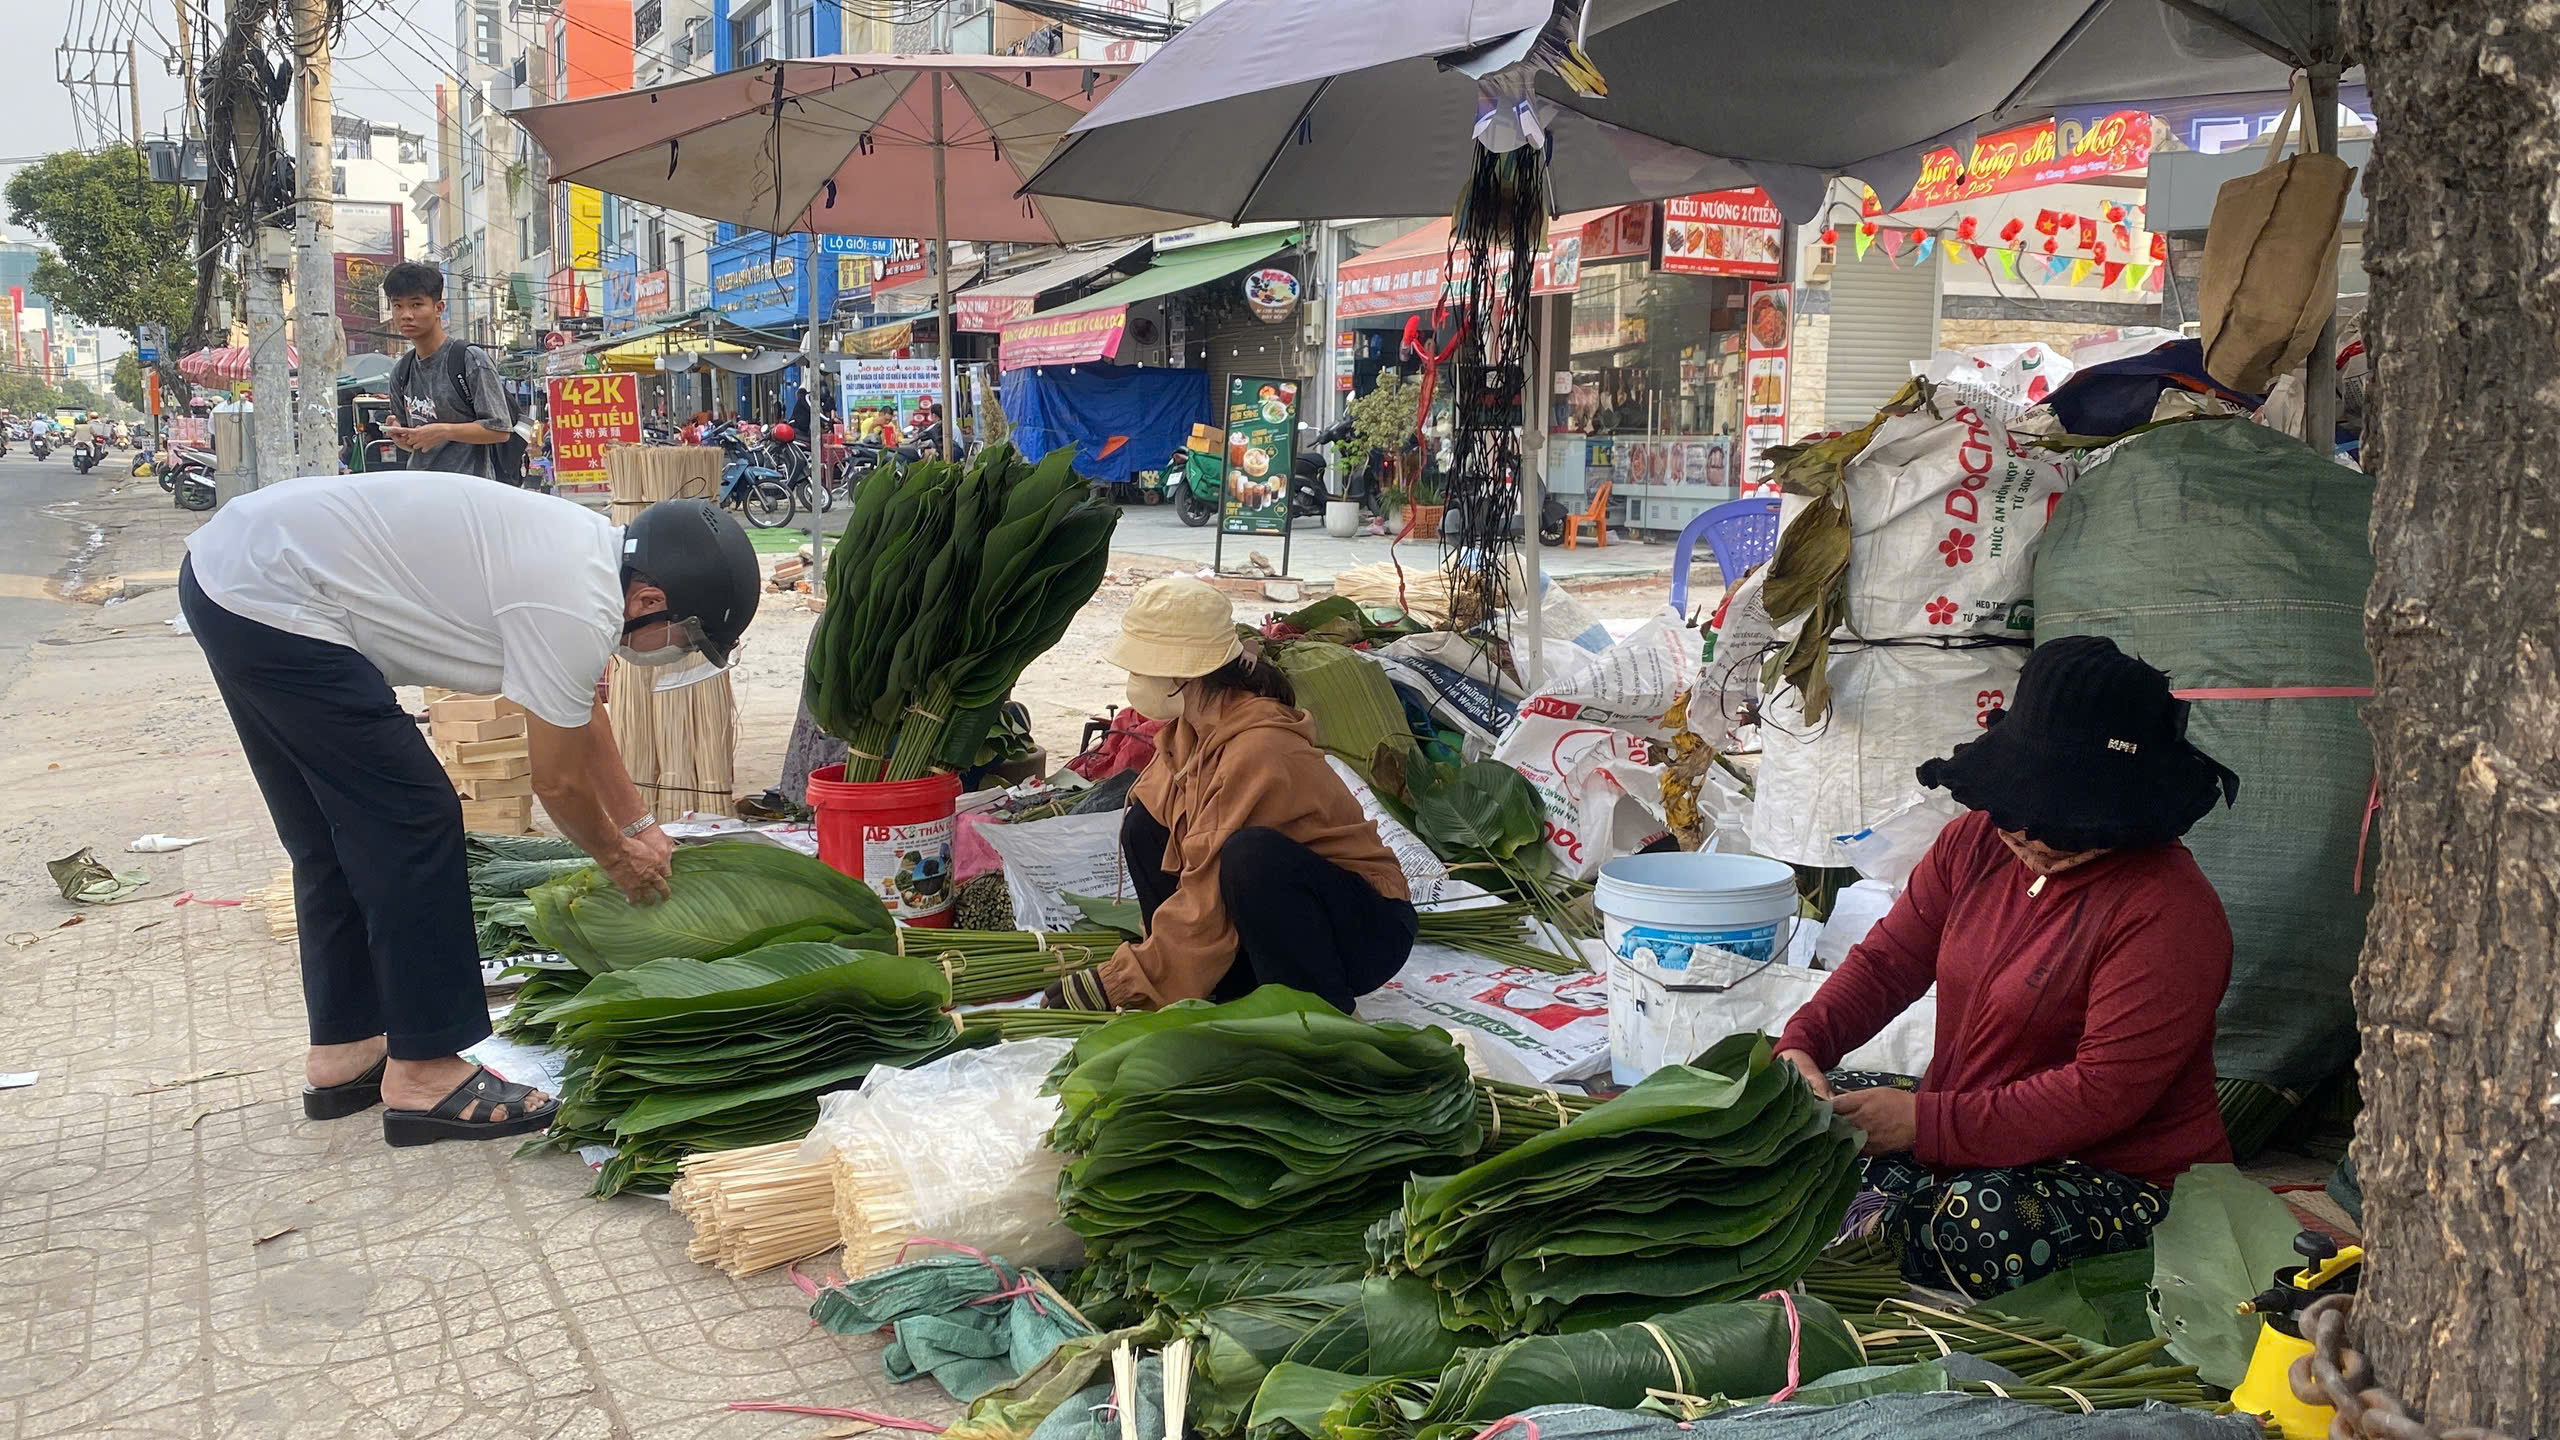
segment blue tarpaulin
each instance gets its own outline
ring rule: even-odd
[[[1027,456],[1038,457],[1064,444],[1076,446],[1078,472],[1109,483],[1126,483],[1137,470],[1156,470],[1188,441],[1193,424],[1215,423],[1207,371],[1096,364],[1011,371],[1003,378],[1002,401],[1016,447]]]

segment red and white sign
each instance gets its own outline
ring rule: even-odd
[[[1340,267],[1337,274],[1337,313],[1343,319],[1403,313],[1431,308],[1441,296],[1449,252],[1450,223],[1439,219]],[[1533,294],[1569,293],[1577,288],[1582,264],[1644,256],[1650,249],[1651,206],[1631,206],[1605,212],[1581,212],[1552,222],[1547,247],[1536,263],[1532,287]],[[1507,257],[1497,255],[1493,263],[1504,264]]]
[[[1115,354],[1127,324],[1126,305],[1078,311],[1037,315],[1004,325],[1000,341],[1000,365],[1006,371],[1050,365],[1088,363],[1105,359]]]
[[[557,330],[545,333],[541,346],[547,352],[560,350],[566,346],[569,337],[563,332]]]
[[[1920,175],[1909,196],[1893,206],[1895,212],[1944,205],[2041,186],[2128,172],[2147,167],[2153,132],[2152,116],[2142,111],[2118,111],[2089,124],[2060,125],[2051,118],[1978,138],[1965,157],[1952,150],[1937,150],[1924,157]],[[1861,206],[1867,216],[1884,213],[1884,207],[1871,192]]]
[[[954,327],[962,331],[999,334],[1011,323],[1032,316],[1037,297],[1028,295],[984,295],[964,293],[953,298]]]
[[[1766,452],[1786,443],[1792,318],[1792,291],[1788,285],[1753,283],[1748,288],[1745,313],[1744,438],[1746,454],[1740,477],[1740,494],[1746,496],[1777,493],[1777,486],[1768,480],[1774,465]]]
[[[909,284],[926,278],[929,272],[927,251],[921,242],[909,239],[894,240],[894,252],[889,258],[879,261],[873,284],[874,292]]]
[[[635,314],[642,316],[662,314],[671,307],[671,279],[668,271],[662,268],[639,273],[635,287]]]
[[[1764,191],[1756,188],[1680,196],[1663,202],[1663,245],[1660,269],[1666,273],[1733,276],[1775,280],[1783,273],[1784,219]]]
[[[610,447],[642,443],[636,374],[621,373],[567,376],[550,379],[550,440],[556,486],[603,485],[607,481],[603,456]]]

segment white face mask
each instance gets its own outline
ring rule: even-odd
[[[1183,713],[1185,701],[1184,681],[1172,678],[1144,676],[1132,673],[1127,681],[1127,698],[1131,707],[1144,717],[1152,721],[1169,722],[1179,718]]]

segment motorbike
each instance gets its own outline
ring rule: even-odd
[[[781,470],[755,463],[734,419],[711,427],[702,435],[703,444],[720,446],[726,453],[719,504],[738,510],[749,525],[763,530],[788,525],[796,515],[797,501]]]
[[[40,461],[45,459],[50,455],[51,447],[47,439],[40,435],[32,439],[30,443],[33,456]]]
[[[1300,425],[1298,454],[1294,457],[1289,485],[1289,512],[1293,519],[1320,518],[1328,498],[1324,484],[1325,460],[1322,447],[1339,443],[1350,437],[1354,423],[1348,416],[1320,432],[1309,425]],[[1184,449],[1167,462],[1164,485],[1182,523],[1194,529],[1206,525],[1219,511],[1219,480],[1213,464],[1190,465],[1190,452]]]
[[[95,441],[75,441],[72,447],[71,458],[76,473],[85,474],[93,467],[99,457],[102,447]]]
[[[205,511],[214,508],[216,496],[213,474],[215,458],[211,453],[182,446],[172,446],[169,464],[162,469],[158,478],[162,488],[171,493],[176,507],[191,511]]]

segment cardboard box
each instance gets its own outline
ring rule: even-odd
[[[456,743],[494,740],[526,735],[528,727],[524,714],[512,714],[484,720],[434,719],[431,709],[430,735],[434,738]]]
[[[495,719],[506,716],[521,716],[524,712],[519,704],[502,696],[457,696],[430,702],[429,715],[431,721],[478,721]]]
[[[525,833],[530,830],[531,801],[526,797],[486,800],[464,800],[462,804],[463,818],[466,829],[495,833],[512,834]]]
[[[466,800],[481,801],[530,796],[534,792],[530,774],[503,778],[461,778],[454,781],[456,791]]]

